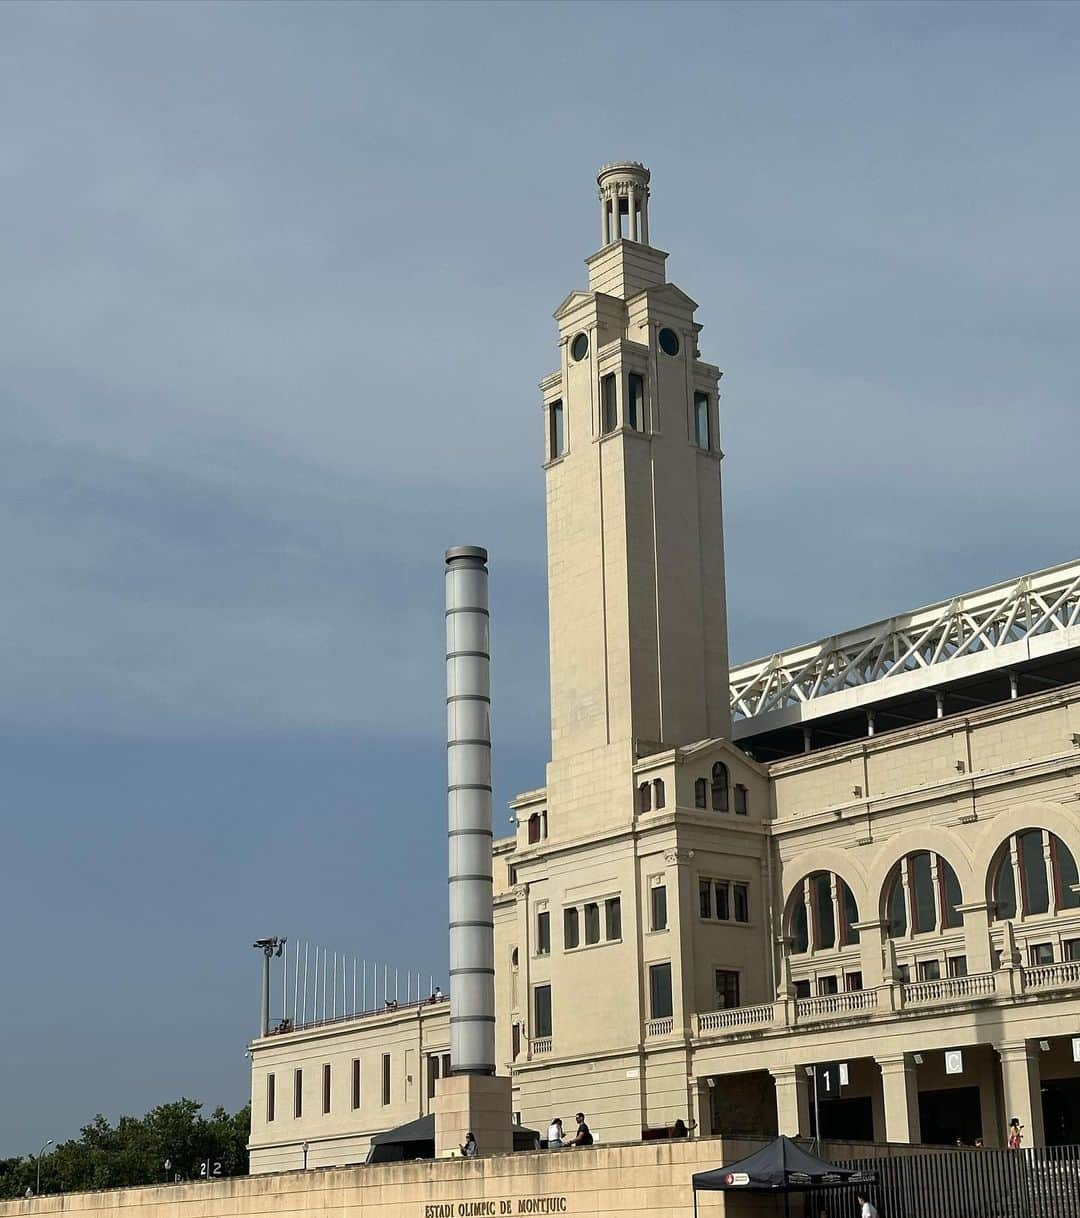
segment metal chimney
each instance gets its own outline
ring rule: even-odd
[[[490,666],[487,551],[479,546],[458,546],[446,551],[447,694],[449,861],[450,1046],[452,1074],[495,1075],[495,1001],[492,870],[492,802],[490,720]]]

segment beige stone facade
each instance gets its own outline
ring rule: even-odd
[[[557,311],[559,367],[542,381],[547,500],[552,740],[545,785],[515,799],[516,836],[494,843],[498,1060],[512,1080],[512,1109],[535,1130],[582,1109],[601,1142],[632,1142],[683,1119],[703,1134],[810,1133],[814,1072],[825,1136],[1003,1145],[1010,1116],[1023,1122],[1026,1144],[1080,1139],[1080,695],[1074,650],[1032,675],[1025,691],[1013,674],[999,697],[956,692],[923,722],[860,693],[868,734],[830,744],[827,724],[806,737],[806,751],[784,754],[743,720],[733,744],[726,639],[717,367],[701,359],[694,301],[665,280],[665,255],[647,242],[648,171],[627,163],[600,174],[605,247],[588,261],[588,289],[571,293]],[[293,1167],[305,1139],[314,1165],[362,1159],[370,1135],[429,1110],[429,1061],[446,1046],[446,1007],[430,1005],[269,1037],[253,1044],[252,1171]],[[314,1088],[299,1117],[291,1116],[291,1071],[302,1067]],[[318,1078],[326,1062],[343,1098],[322,1113]],[[391,1055],[391,1103],[369,1081]],[[366,1085],[355,1109],[346,1083],[358,1057]],[[274,1122],[266,1120],[268,1074],[282,1080]],[[980,660],[980,680],[993,677],[992,657]]]

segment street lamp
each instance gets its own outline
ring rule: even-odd
[[[36,1190],[36,1195],[40,1195],[41,1157],[48,1146],[53,1145],[54,1141],[51,1137],[42,1146],[37,1157]]]
[[[308,1162],[309,1143],[306,1139],[302,1144],[303,1158],[303,1167],[305,1171],[307,1170]]]

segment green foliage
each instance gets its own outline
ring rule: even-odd
[[[221,1164],[222,1177],[248,1174],[247,1142],[250,1124],[249,1105],[232,1115],[219,1106],[206,1118],[200,1102],[185,1098],[159,1106],[140,1118],[124,1116],[113,1127],[100,1113],[76,1138],[61,1144],[41,1158],[41,1193],[82,1191],[162,1183],[178,1174],[184,1179],[198,1179],[202,1161]],[[28,1188],[36,1191],[37,1159],[33,1155],[0,1161],[0,1199],[22,1197]],[[172,1164],[167,1173],[164,1166],[166,1159]]]

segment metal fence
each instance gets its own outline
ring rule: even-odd
[[[1078,1218],[1080,1214],[1080,1145],[1018,1150],[977,1149],[902,1156],[843,1160],[843,1165],[876,1173],[877,1183],[864,1186],[882,1218]],[[808,1196],[808,1214],[850,1218],[856,1214],[851,1187],[824,1190]]]

